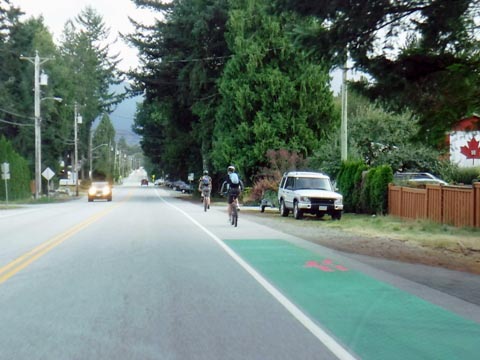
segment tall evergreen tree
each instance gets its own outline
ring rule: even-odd
[[[328,69],[324,66],[311,62],[306,55],[294,48],[286,34],[298,18],[286,13],[278,16],[269,15],[269,1],[236,0],[230,16],[227,40],[233,55],[227,64],[220,85],[222,100],[216,120],[213,156],[216,169],[221,170],[231,163],[236,164],[247,179],[267,165],[266,154],[268,150],[284,148],[308,156],[318,147],[320,139],[329,128],[334,120],[333,98],[329,86]]]
[[[134,128],[137,133],[143,136],[142,147],[148,157],[164,171],[174,177],[186,177],[187,172],[199,172],[203,166],[207,166],[213,129],[214,113],[218,100],[216,82],[220,75],[228,52],[224,38],[225,24],[227,17],[227,0],[200,0],[179,1],[155,2],[135,1],[136,5],[148,6],[164,14],[165,20],[157,22],[154,27],[148,29],[137,23],[137,32],[127,38],[137,46],[144,62],[144,67],[138,72],[131,75],[136,79],[138,89],[145,93],[145,102],[139,109]]]
[[[87,159],[89,141],[92,124],[98,116],[111,111],[114,105],[123,99],[123,94],[116,94],[111,90],[111,86],[121,83],[121,79],[117,69],[118,55],[110,55],[110,45],[105,45],[108,39],[109,31],[100,15],[91,7],[85,7],[75,19],[67,22],[64,28],[63,37],[60,49],[62,56],[63,83],[61,85],[64,90],[63,94],[65,103],[71,106],[65,109],[64,117],[71,119],[71,134],[73,134],[74,118],[74,104],[77,104],[77,108],[83,119],[83,123],[79,128],[79,159]]]
[[[112,181],[115,177],[114,170],[115,153],[116,149],[115,138],[115,130],[111,121],[108,115],[104,114],[94,132],[92,142],[92,149],[96,148],[93,164],[93,178],[101,177]]]
[[[7,116],[11,121],[4,133],[11,141],[16,150],[29,160],[30,166],[33,171],[34,145],[34,64],[30,61],[20,61],[21,55],[28,57],[33,61],[33,57],[38,53],[42,58],[48,57],[53,58],[58,54],[52,36],[43,22],[43,17],[31,18],[24,22],[15,22],[11,28],[5,47],[5,61],[3,68],[9,78],[0,86],[5,95],[4,102]],[[50,81],[48,85],[41,87],[41,99],[45,99],[41,104],[42,161],[43,165],[55,167],[58,158],[56,154],[61,146],[56,139],[58,138],[58,128],[54,125],[61,120],[58,114],[58,104],[46,99],[53,97],[56,92],[55,84]],[[42,73],[51,75],[55,65],[51,63],[42,65]]]
[[[19,85],[19,76],[21,65],[18,59],[19,53],[14,50],[12,43],[12,34],[19,25],[20,22],[19,17],[21,13],[17,8],[14,12],[8,0],[0,0],[0,61],[1,65],[0,70],[0,132],[8,138],[13,138],[18,134],[20,125],[19,124],[29,120],[19,107],[18,97],[13,92]],[[21,113],[24,116],[16,116]]]

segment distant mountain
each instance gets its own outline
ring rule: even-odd
[[[126,99],[118,105],[113,112],[109,115],[116,132],[116,141],[123,136],[129,145],[134,145],[139,143],[141,138],[131,130],[134,122],[134,118],[136,111],[137,104],[143,101],[143,96],[137,96],[135,97]],[[125,87],[128,87],[128,83],[123,83],[113,87],[112,91],[120,93],[124,92]]]

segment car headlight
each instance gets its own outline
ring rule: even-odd
[[[343,205],[343,199],[339,198],[341,199],[336,199],[334,202],[334,203],[336,206]]]
[[[305,196],[301,196],[300,199],[301,202],[310,203],[310,198]]]
[[[95,195],[96,193],[96,188],[94,187],[90,187],[89,190],[89,195]]]
[[[103,194],[104,195],[108,195],[110,193],[110,189],[107,185],[107,187],[104,187],[102,192]]]

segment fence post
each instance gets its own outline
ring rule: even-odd
[[[429,185],[427,184],[425,188],[426,193],[425,194],[425,203],[424,201],[425,216],[427,220],[430,220],[430,213],[429,209],[430,209],[429,203],[431,191]]]
[[[403,204],[403,186],[401,186],[400,189],[399,201],[400,203],[400,217],[403,219],[405,215],[404,212],[405,210]]]
[[[445,214],[444,215],[445,209],[445,204],[444,193],[445,189],[441,184],[440,187],[440,205],[441,209],[440,214],[440,224],[444,224]]]
[[[472,187],[473,193],[473,201],[474,223],[474,227],[480,227],[480,182],[474,182]]]

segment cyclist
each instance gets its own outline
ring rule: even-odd
[[[212,180],[210,176],[209,177],[208,172],[209,171],[205,170],[203,172],[203,176],[200,178],[199,183],[198,189],[202,194],[203,199],[206,203],[206,209],[210,209],[210,198],[212,186]]]
[[[229,221],[230,221],[232,213],[232,206],[236,206],[239,210],[238,202],[238,198],[241,191],[244,187],[243,183],[238,175],[235,171],[235,167],[231,165],[227,169],[227,174],[228,174],[227,178],[225,182],[227,187],[228,200],[227,211],[228,209]]]

